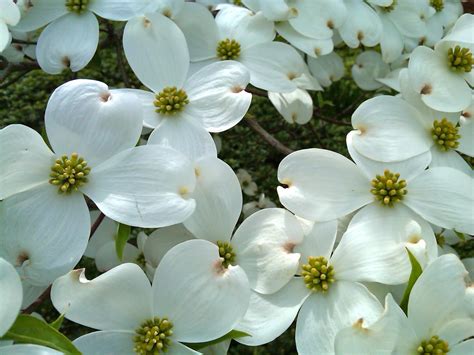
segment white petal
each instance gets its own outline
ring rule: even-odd
[[[382,34],[380,42],[381,49],[383,61],[386,63],[392,63],[401,56],[404,48],[403,38],[393,23],[387,16],[381,15],[379,16],[382,26]]]
[[[242,209],[242,194],[240,184],[233,170],[223,161],[214,157],[206,157],[195,162],[196,180],[196,186],[192,196],[196,202],[196,207],[193,214],[184,221],[184,225],[195,237],[215,242],[218,241],[230,241],[232,233],[236,225]]]
[[[408,159],[401,161],[391,162],[389,163],[376,161],[368,158],[359,153],[354,147],[353,142],[353,138],[358,134],[355,130],[348,133],[346,138],[346,142],[349,153],[351,157],[357,165],[366,175],[370,179],[375,178],[377,174],[382,174],[387,169],[394,173],[398,173],[402,176],[399,177],[408,181],[419,175],[424,171],[431,161],[431,153],[429,150],[423,153]]]
[[[125,150],[93,169],[89,175],[89,182],[80,189],[93,200],[101,211],[110,218],[124,224],[146,228],[158,227],[180,223],[194,211],[195,201],[186,197],[193,191],[195,182],[194,170],[190,162],[180,153],[169,148],[155,145],[147,145]]]
[[[50,286],[35,286],[31,285],[28,281],[24,281],[22,282],[23,288],[23,300],[21,308],[24,309],[31,305],[32,303],[38,299],[38,297]]]
[[[436,45],[435,50],[444,49],[458,45],[469,48],[472,51],[474,48],[474,42],[472,36],[472,27],[474,24],[474,18],[472,14],[465,14],[459,17],[453,27],[447,35]]]
[[[251,102],[252,95],[244,90],[250,81],[250,75],[247,69],[240,63],[233,61],[223,61],[208,65],[190,77],[184,86],[184,89],[188,95],[190,101],[189,106],[185,108],[185,114],[194,117],[202,119],[203,126],[210,132],[221,132],[235,126],[243,117],[248,110]]]
[[[1,1],[0,2],[0,6],[2,10],[2,15],[1,13],[0,17],[7,25],[13,26],[17,24],[19,22],[20,18],[20,11],[16,3],[9,0],[3,0]]]
[[[430,168],[439,167],[446,167],[455,169],[460,171],[468,175],[472,174],[473,170],[469,164],[463,158],[458,152],[450,150],[448,151],[441,151],[435,144],[431,149],[432,160],[430,164]]]
[[[88,9],[103,18],[116,21],[125,21],[143,13],[143,11],[149,4],[150,0],[94,0],[88,5]]]
[[[275,93],[269,92],[268,97],[278,111],[284,118],[287,122],[292,123],[304,124],[310,121],[313,115],[313,102],[311,97],[306,90],[298,89],[290,93]]]
[[[95,256],[99,249],[107,243],[111,241],[115,241],[115,239],[118,229],[118,223],[106,217],[105,217],[100,224],[96,230],[93,235],[89,240],[87,248],[83,255],[91,258],[95,258]],[[96,210],[91,212],[90,213],[92,223],[94,223],[100,215],[100,211]]]
[[[123,263],[132,263],[136,262],[138,257],[140,253],[138,248],[128,243],[125,244],[123,251],[123,255],[122,260],[118,259],[115,243],[115,241],[110,241],[99,249],[96,255],[95,260],[96,266],[99,272],[103,272],[107,271]]]
[[[385,311],[375,323],[367,327],[357,322],[350,327],[342,330],[337,334],[335,342],[335,350],[337,354],[347,354],[351,353],[358,354],[375,355],[384,354],[386,355],[391,354],[397,343],[416,343],[417,339],[415,334],[410,327],[406,316],[394,300],[390,293],[386,298]]]
[[[289,20],[290,24],[299,32],[306,36],[320,39],[331,38],[334,31],[331,29],[340,27],[346,19],[347,10],[343,0],[323,0],[321,1],[309,1],[297,2],[293,5],[297,8],[297,16]]]
[[[470,105],[472,96],[471,91],[461,75],[451,71],[447,65],[446,59],[440,54],[427,47],[421,46],[413,51],[410,58],[408,69],[412,87],[417,92],[422,94],[422,99],[425,104],[433,109],[440,111],[452,112],[461,111]]]
[[[174,19],[175,22],[182,31],[183,32],[187,42],[191,61],[199,61],[217,57],[216,56],[217,45],[219,41],[218,36],[218,29],[215,21],[210,11],[202,5],[193,3],[185,2],[184,6],[179,13]]]
[[[358,55],[356,59],[356,63],[352,66],[351,72],[354,80],[359,87],[364,90],[375,90],[383,86],[376,79],[384,76],[388,74],[389,68],[387,64],[383,62],[381,55],[378,52],[367,50]]]
[[[183,8],[185,4],[185,0],[153,0],[149,5],[146,12],[158,12],[169,18],[174,20],[175,16],[179,15]]]
[[[426,2],[422,2],[404,1],[397,5],[394,9],[389,15],[390,18],[402,35],[409,37],[421,38],[427,31],[425,22],[422,19],[420,15],[426,10],[422,7],[427,7],[428,3]]]
[[[288,283],[296,272],[299,265],[300,254],[293,252],[293,248],[303,241],[303,232],[297,219],[290,213],[283,209],[269,208],[254,213],[240,225],[232,239],[232,244],[235,249],[237,264],[243,268],[248,276],[251,288],[260,293],[267,294],[274,293]]]
[[[340,35],[346,44],[351,48],[358,48],[361,44],[368,47],[373,47],[379,43],[382,35],[382,24],[377,13],[367,4],[358,0],[345,0],[344,3],[346,6],[348,14],[350,14],[350,19],[346,20],[339,30]]]
[[[21,125],[10,125],[0,130],[0,165],[2,168],[0,171],[0,199],[4,199],[19,192],[31,189],[48,182],[51,167],[54,162],[54,156],[38,133],[28,127]]]
[[[215,244],[202,240],[190,240],[176,246],[167,253],[157,268],[153,283],[153,295],[154,301],[153,312],[156,317],[168,317],[173,324],[174,336],[176,340],[186,342],[201,342],[215,339],[225,334],[234,328],[247,309],[250,295],[247,278],[244,271],[239,267],[222,268],[218,248]]]
[[[236,339],[237,342],[250,346],[262,345],[273,340],[282,334],[293,322],[302,304],[311,293],[305,286],[303,281],[299,278],[293,278],[290,282],[277,292],[270,295],[264,295],[254,292],[251,293],[249,307],[244,317],[235,328],[252,335],[249,337],[244,337]]]
[[[346,232],[343,236],[330,261],[334,268],[337,279],[353,281],[368,281],[389,284],[400,284],[408,281],[411,269],[406,248],[413,252],[413,247],[418,252],[417,259],[423,266],[437,257],[437,246],[435,237],[430,225],[403,205],[396,206],[392,208],[383,206],[376,202],[362,208],[353,218]]]
[[[303,305],[298,316],[296,326],[296,346],[299,354],[334,354],[334,340],[339,330],[350,326],[361,319],[364,325],[369,325],[375,321],[383,313],[383,308],[375,297],[362,285],[358,283],[342,281],[337,281],[331,285],[326,295],[319,293],[313,293],[307,299]]]
[[[69,69],[75,73],[85,67],[93,57],[98,46],[99,34],[99,26],[96,16],[90,12],[86,12],[80,15],[69,14],[58,19],[51,23],[40,35],[36,49],[36,54],[38,62],[42,70],[50,74],[59,74],[65,69]]]
[[[266,19],[261,12],[254,13],[242,7],[230,6],[219,11],[215,19],[219,30],[220,39],[235,39],[241,46],[241,48],[248,48],[259,44],[271,42],[274,39],[275,35],[273,22]]]
[[[320,83],[325,87],[330,86],[334,82],[342,78],[345,72],[344,64],[342,58],[335,52],[331,52],[330,54],[324,55],[317,58],[308,57],[308,66],[311,72]]]
[[[195,124],[187,117],[171,117],[164,119],[160,125],[153,131],[148,140],[148,144],[154,144],[172,148],[180,152],[193,162],[204,157],[217,157],[216,147],[211,135],[199,124]]]
[[[23,279],[36,286],[48,285],[56,278],[72,269],[80,259],[87,245],[88,236],[90,231],[90,219],[88,209],[82,194],[78,193],[64,194],[59,194],[56,186],[46,184],[3,200],[0,204],[0,255],[17,267],[17,270]]]
[[[289,92],[294,91],[297,87],[295,83],[291,80],[296,74],[300,74],[299,70],[304,64],[300,56],[294,48],[284,43],[278,42],[271,42],[253,46],[242,51],[239,61],[249,69],[251,75],[250,82],[253,85],[264,90],[276,92]]]
[[[205,351],[201,348],[199,352],[192,349],[178,342],[172,342],[167,352],[167,355],[201,355],[201,351]]]
[[[352,124],[355,129],[360,131],[352,135],[352,142],[353,146],[358,152],[367,157],[374,160],[388,162],[404,160],[428,151],[433,143],[433,141],[422,124],[423,120],[417,110],[405,101],[397,97],[387,96],[378,96],[366,101],[359,106],[352,116]]]
[[[304,233],[305,235],[302,243],[296,246],[294,251],[301,253],[300,264],[307,264],[309,256],[315,257],[322,256],[329,259],[333,250],[337,232],[337,221],[335,220],[325,222],[310,222],[310,229]]]
[[[1,348],[2,352],[2,355],[59,355],[63,354],[63,353],[50,348],[38,345],[28,344],[15,344],[17,345],[6,346]]]
[[[74,270],[56,280],[53,284],[51,291],[51,299],[54,306],[60,313],[64,313],[66,318],[80,324],[99,330],[134,330],[143,322],[152,317],[152,295],[150,283],[143,271],[135,264],[122,264],[90,281],[86,278],[84,269]]]
[[[438,167],[429,169],[411,181],[407,185],[408,192],[404,201],[406,205],[412,209],[428,221],[434,224],[447,229],[456,229],[457,231],[469,234],[474,234],[474,198],[474,182],[473,178],[455,169],[442,167]]]
[[[322,55],[326,55],[332,52],[334,47],[333,42],[331,38],[323,39],[317,39],[305,36],[295,30],[289,23],[290,22],[280,22],[276,24],[276,28],[279,34],[296,48],[306,53],[311,57],[317,57]]]
[[[310,220],[327,221],[341,217],[359,208],[372,201],[370,191],[370,183],[360,170],[349,160],[341,155],[327,150],[317,149],[304,149],[291,154],[284,158],[278,167],[278,180],[289,187],[278,187],[278,194],[283,205],[297,215]]]
[[[464,340],[474,336],[474,320],[465,315],[464,318],[459,318],[448,321],[443,325],[441,329],[437,330],[437,334],[438,334],[440,338],[448,342],[453,347]]]
[[[34,6],[23,6],[24,11],[21,15],[21,20],[14,29],[21,32],[27,32],[38,29],[68,13],[68,11],[63,2],[59,2],[56,0],[34,0],[30,3]]]
[[[411,292],[408,307],[408,313],[410,322],[420,338],[428,338],[442,326],[453,315],[450,313],[462,304],[466,288],[464,277],[468,274],[461,261],[455,255],[447,254],[440,257],[430,264],[418,279]]]
[[[451,351],[450,349],[450,355],[463,355],[471,353],[474,349],[474,339],[470,339],[461,343],[454,346],[453,347]]]
[[[143,126],[152,129],[158,126],[162,121],[163,116],[156,112],[156,107],[154,106],[154,102],[156,99],[156,94],[152,92],[144,90],[136,89],[117,89],[111,91],[113,92],[122,94],[122,93],[135,95],[140,101],[142,106],[143,116]]]
[[[118,91],[110,91],[107,85],[97,81],[80,79],[68,82],[57,88],[49,99],[45,115],[45,126],[51,146],[57,155],[77,153],[85,159],[92,168],[123,150],[134,147],[139,138],[142,129],[141,104],[137,97]]]
[[[132,328],[130,331],[121,331],[117,330],[107,331],[98,331],[89,333],[75,339],[73,343],[84,355],[101,354],[128,354],[133,353],[135,333]]]
[[[126,57],[133,71],[143,84],[155,92],[159,92],[165,88],[174,86],[181,89],[186,78],[189,66],[189,54],[184,35],[173,21],[162,15],[157,13],[150,13],[145,16],[137,17],[130,20],[125,27],[123,38],[123,44]]]
[[[160,228],[156,230],[147,238],[143,251],[146,260],[153,268],[157,267],[166,253],[175,246],[185,241],[194,239],[194,237],[182,224],[179,224],[168,227]]]
[[[459,147],[456,149],[462,153],[463,153],[472,157],[474,156],[474,125],[473,118],[471,115],[470,118],[464,118],[461,122],[459,129],[459,134],[462,136],[459,140]],[[471,110],[474,115],[474,105],[470,105],[473,107]]]
[[[2,301],[0,304],[0,336],[3,336],[14,322],[20,310],[22,302],[22,286],[20,278],[15,269],[9,262],[0,257],[0,289],[2,289]]]
[[[0,53],[1,53],[10,45],[11,41],[11,35],[7,26],[3,21],[0,21]]]

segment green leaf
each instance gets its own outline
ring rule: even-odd
[[[64,320],[64,314],[61,314],[58,318],[49,324],[52,327],[57,330],[59,330]]]
[[[408,253],[409,258],[412,268],[408,283],[404,293],[402,301],[401,300],[400,306],[405,313],[406,314],[407,314],[407,310],[409,298],[412,289],[415,283],[419,277],[422,273],[422,268],[413,254],[407,249],[406,249]]]
[[[204,348],[208,346],[214,345],[227,340],[230,340],[247,336],[250,336],[250,334],[237,330],[231,330],[230,332],[219,338],[208,342],[198,343],[186,343],[185,345],[195,350],[199,350]]]
[[[123,260],[123,252],[126,244],[129,238],[131,230],[131,227],[127,225],[123,224],[119,224],[117,235],[115,239],[115,244],[117,256],[118,256],[119,260]]]
[[[457,231],[455,230],[453,230],[457,237],[463,241],[467,240],[466,239],[465,234]]]
[[[12,327],[9,330],[0,340],[12,340],[17,343],[30,344],[35,344],[44,346],[58,350],[66,354],[81,354],[79,350],[75,347],[69,339],[61,333],[43,321],[30,315],[19,315]]]

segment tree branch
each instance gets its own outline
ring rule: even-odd
[[[247,115],[245,118],[245,122],[264,139],[267,143],[273,147],[282,154],[287,155],[294,151],[283,144],[279,141],[272,135],[263,128],[254,118]]]

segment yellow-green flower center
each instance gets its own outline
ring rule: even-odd
[[[174,325],[166,318],[161,319],[155,316],[155,318],[145,321],[140,327],[136,329],[136,335],[134,338],[134,351],[136,354],[149,355],[159,354],[167,351],[171,343],[171,337],[173,333],[172,329]]]
[[[91,168],[87,166],[87,162],[76,153],[72,153],[70,159],[67,155],[63,155],[60,159],[57,159],[51,169],[49,184],[58,186],[58,191],[61,193],[70,193],[73,191],[78,191],[78,188],[89,182],[87,177],[91,170]]]
[[[239,43],[233,39],[224,39],[219,42],[217,46],[217,57],[222,60],[232,60],[237,59],[240,55],[240,51],[241,47]]]
[[[81,14],[87,10],[89,4],[89,0],[66,0],[65,3],[66,8],[69,12],[73,12],[79,14]]]
[[[433,123],[433,127],[431,131],[433,140],[440,150],[445,151],[452,149],[456,149],[459,145],[458,141],[461,137],[458,133],[458,128],[451,122],[444,117],[441,121],[435,120]]]
[[[407,184],[405,180],[400,179],[400,173],[393,173],[389,170],[385,170],[383,175],[378,175],[371,182],[372,189],[369,191],[375,196],[376,200],[380,201],[382,205],[387,206],[393,207],[394,203],[401,201],[407,193],[407,189],[406,188]]]
[[[237,6],[243,6],[243,4],[241,0],[233,0],[232,3]]]
[[[394,10],[397,4],[398,0],[393,0],[392,4],[388,6],[386,6],[381,8],[384,12],[388,13]]]
[[[135,262],[137,264],[143,269],[144,269],[146,264],[146,260],[143,252],[139,254],[136,259]]]
[[[334,274],[334,270],[332,265],[328,265],[328,260],[322,256],[318,257],[309,256],[307,264],[302,265],[302,270],[301,274],[305,283],[306,287],[314,292],[327,292],[331,283],[335,282]]]
[[[453,71],[462,72],[470,72],[474,63],[472,53],[469,48],[461,48],[458,44],[457,46],[448,50],[448,65]]]
[[[178,90],[176,87],[165,87],[160,93],[156,94],[154,104],[156,108],[155,112],[165,115],[173,115],[183,110],[185,106],[190,102],[185,91],[181,89]]]
[[[438,12],[442,11],[444,7],[444,0],[430,0],[430,5]]]
[[[230,265],[232,265],[235,261],[236,255],[231,244],[229,242],[217,241],[216,243],[219,249],[219,256],[224,259],[223,260],[222,265],[226,268]]]
[[[447,342],[441,339],[437,336],[432,336],[429,340],[425,340],[421,342],[417,349],[417,353],[419,354],[430,355],[430,354],[437,355],[444,355],[448,353],[449,351],[449,347]]]

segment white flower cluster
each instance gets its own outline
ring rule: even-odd
[[[0,55],[12,64],[36,60],[43,71],[53,74],[84,69],[100,46],[99,19],[126,22],[121,42],[127,62],[144,88],[110,88],[100,81],[81,79],[66,82],[51,93],[44,116],[45,135],[17,123],[0,129],[0,354],[58,354],[67,352],[53,340],[30,342],[18,335],[22,328],[32,340],[33,329],[20,324],[37,300],[49,295],[55,309],[68,320],[96,330],[75,339],[70,346],[84,354],[226,354],[231,340],[253,347],[274,341],[296,321],[295,341],[298,354],[474,354],[474,287],[467,271],[474,272],[474,259],[461,260],[451,246],[474,235],[474,173],[467,159],[474,157],[474,57],[474,15],[462,13],[460,0],[245,0],[219,4],[215,1],[143,0],[0,0]],[[235,127],[248,113],[253,93],[266,95],[287,122],[305,124],[313,117],[313,97],[307,92],[322,90],[346,74],[343,60],[333,49],[345,45],[350,48],[375,47],[358,55],[350,73],[362,89],[394,88],[400,94],[375,96],[361,104],[352,115],[353,130],[347,134],[346,143],[351,160],[338,153],[318,148],[299,150],[287,155],[278,165],[278,194],[282,209],[264,195],[244,168],[235,173],[219,156],[212,135]],[[83,269],[74,269],[83,256],[94,259],[100,275],[89,281]],[[259,200],[244,204],[242,192]]]

